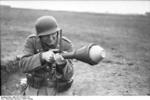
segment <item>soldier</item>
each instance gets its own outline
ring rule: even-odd
[[[60,93],[66,91],[71,87],[73,80],[72,81],[73,71],[73,65],[71,60],[69,59],[64,59],[60,54],[60,53],[73,51],[72,50],[72,45],[70,41],[70,40],[65,37],[61,36],[61,30],[58,26],[55,18],[51,16],[43,16],[39,18],[38,18],[35,24],[36,34],[29,35],[24,46],[23,55],[19,63],[21,69],[25,74],[26,72],[27,82],[27,88],[24,93],[26,95],[57,95],[57,93]]]

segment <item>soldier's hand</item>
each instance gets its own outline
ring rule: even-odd
[[[50,51],[47,51],[43,53],[42,54],[42,59],[50,63],[54,62],[54,57],[55,53],[54,55],[53,51],[49,50]]]
[[[57,65],[61,65],[66,64],[66,61],[63,57],[63,56],[57,53],[57,54],[54,55],[54,58]]]

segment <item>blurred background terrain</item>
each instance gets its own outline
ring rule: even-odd
[[[4,64],[8,61],[14,59],[16,55],[20,55],[26,38],[29,34],[35,33],[34,27],[34,23],[37,18],[43,15],[50,15],[54,16],[57,20],[60,26],[63,30],[63,34],[69,38],[73,42],[74,48],[78,48],[84,45],[92,42],[101,45],[106,51],[106,58],[99,64],[95,66],[90,66],[84,63],[80,62],[74,62],[74,83],[71,89],[71,94],[74,95],[150,95],[150,16],[148,12],[147,15],[126,15],[104,14],[85,13],[69,12],[61,11],[39,10],[25,9],[13,8],[6,6],[0,6],[0,21],[1,43],[1,63]],[[1,72],[1,87],[2,95],[19,95],[18,84],[19,80],[25,76],[21,72],[8,73],[10,74]]]

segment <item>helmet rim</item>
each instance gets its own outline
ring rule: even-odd
[[[61,30],[61,29],[57,27],[58,28],[56,28],[52,30],[51,29],[44,32],[38,33],[37,36],[43,36],[52,34]]]

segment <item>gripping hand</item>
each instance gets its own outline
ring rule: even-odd
[[[54,55],[54,58],[57,65],[62,65],[66,64],[66,61],[63,57],[63,56],[57,53],[57,54]]]
[[[50,51],[43,52],[42,55],[42,59],[50,63],[54,62],[54,57],[55,53],[54,55],[53,51],[49,50]]]

